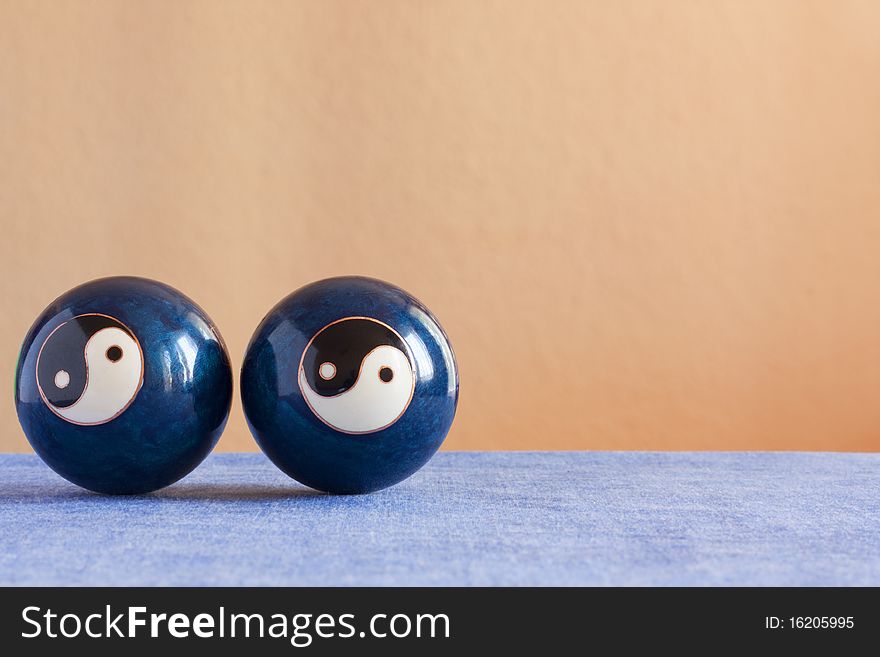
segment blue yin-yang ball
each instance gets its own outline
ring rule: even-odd
[[[381,281],[363,277],[338,277],[312,283],[290,294],[272,309],[257,328],[246,351],[241,374],[242,399],[247,422],[259,446],[280,469],[299,482],[325,492],[348,494],[372,492],[398,483],[421,468],[439,448],[448,433],[456,411],[459,385],[456,362],[448,338],[435,317],[422,303],[402,289]]]
[[[60,296],[45,309],[27,333],[18,360],[15,382],[15,400],[18,417],[26,436],[36,453],[61,476],[85,489],[108,494],[146,493],[167,486],[188,474],[210,453],[223,431],[231,406],[232,376],[228,353],[220,334],[206,313],[189,298],[168,285],[140,277],[109,277],[85,283]]]

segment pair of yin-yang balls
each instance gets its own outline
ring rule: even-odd
[[[212,451],[226,424],[232,400],[232,373],[226,345],[212,320],[192,300],[168,285],[142,278],[112,277],[93,281],[70,290],[50,304],[27,332],[17,364],[15,390],[18,418],[33,449],[56,473],[84,488],[107,494],[135,494],[157,490],[186,476]],[[366,493],[396,484],[422,467],[440,447],[453,421],[458,397],[457,367],[449,341],[437,320],[422,303],[398,287],[366,277],[339,277],[308,284],[280,301],[259,324],[248,346],[241,371],[240,388],[247,424],[260,447],[281,470],[307,486],[333,493]]]

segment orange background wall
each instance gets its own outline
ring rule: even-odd
[[[40,310],[63,290],[94,277],[125,272],[157,278],[181,288],[206,308],[224,332],[237,370],[250,333],[274,302],[303,283],[333,274],[360,273],[391,280],[421,297],[440,317],[457,351],[463,384],[460,411],[446,447],[461,449],[880,449],[880,2],[741,1],[255,2],[42,2],[0,1],[0,296],[0,365],[10,383],[20,339]],[[9,395],[0,408],[0,450],[27,450]],[[221,449],[254,449],[237,401]]]

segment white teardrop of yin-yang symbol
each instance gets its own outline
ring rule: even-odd
[[[405,342],[397,332],[387,325],[372,318],[360,317],[348,317],[327,325],[314,336],[304,350],[299,369],[299,385],[307,405],[322,422],[343,433],[356,434],[372,433],[386,428],[395,423],[403,414],[411,401],[415,386],[415,370]]]
[[[91,313],[77,316],[54,329],[41,346],[36,365],[38,387],[43,400],[54,414],[71,423],[81,425],[96,425],[105,423],[117,417],[132,403],[143,383],[144,361],[141,346],[131,330],[115,318],[103,314]]]

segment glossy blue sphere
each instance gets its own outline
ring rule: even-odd
[[[259,446],[280,469],[303,484],[327,492],[347,494],[372,492],[398,483],[422,467],[439,448],[451,426],[458,401],[458,370],[448,339],[437,320],[423,304],[402,289],[381,281],[363,277],[340,277],[315,282],[297,290],[277,304],[258,326],[247,349],[241,374],[242,399],[247,422]]]
[[[149,492],[171,484],[192,471],[212,451],[227,421],[232,395],[232,374],[227,350],[213,322],[198,305],[170,286],[141,277],[111,277],[85,283],[60,296],[43,311],[26,335],[16,368],[15,399],[19,420],[33,449],[54,471],[75,484],[102,494],[131,494]]]

